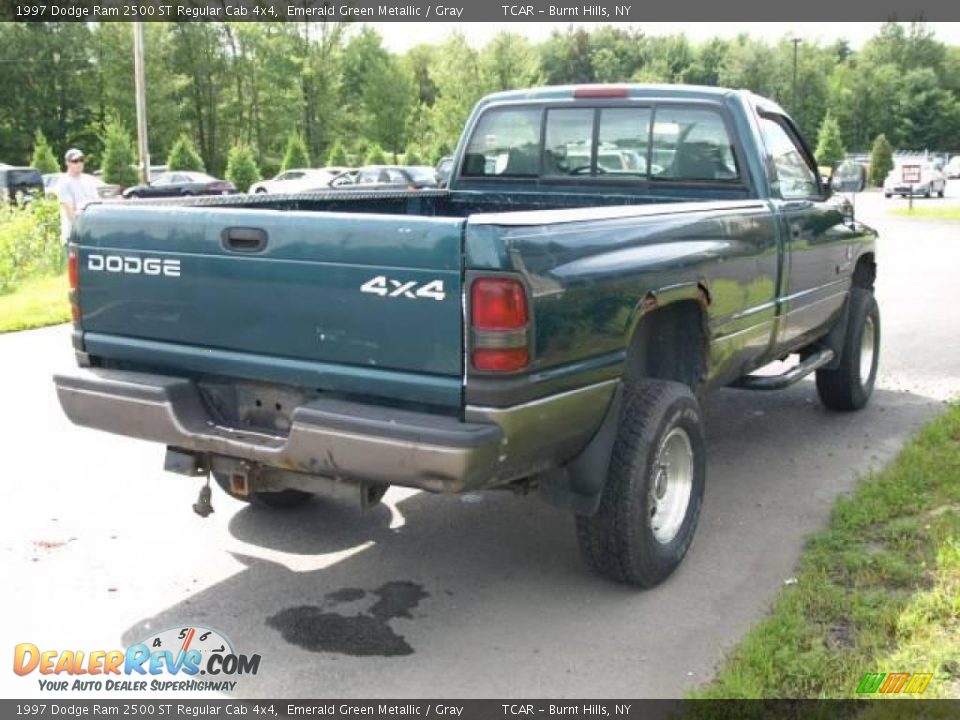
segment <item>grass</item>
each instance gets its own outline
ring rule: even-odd
[[[27,279],[21,282],[8,294],[0,295],[0,333],[36,328],[70,321],[71,315],[67,297],[68,289],[65,275],[57,275]]]
[[[915,206],[912,211],[908,208],[899,208],[891,209],[890,213],[895,215],[921,219],[929,219],[960,220],[960,205]]]
[[[802,557],[796,584],[784,588],[769,617],[751,631],[727,657],[710,685],[696,692],[694,698],[853,698],[860,681],[867,672],[935,673],[922,697],[960,697],[960,405],[953,405],[944,416],[925,427],[887,468],[862,480],[854,495],[839,499],[827,529],[810,539]]]

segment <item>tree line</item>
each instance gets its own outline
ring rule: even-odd
[[[359,163],[376,157],[434,162],[453,148],[474,101],[493,91],[550,84],[625,82],[688,83],[746,88],[777,101],[790,112],[823,161],[846,151],[868,151],[882,135],[885,144],[902,149],[960,151],[960,48],[940,43],[926,23],[887,23],[857,52],[843,40],[825,44],[811,39],[767,41],[747,36],[693,43],[683,35],[647,36],[639,29],[609,25],[590,30],[572,26],[537,44],[505,29],[478,49],[461,33],[399,53],[390,52],[374,28],[338,23],[204,23],[145,23],[148,122],[152,163],[174,161],[222,176],[232,163],[244,166],[244,178],[271,174],[291,162],[317,165]],[[21,164],[33,160],[42,137],[55,161],[67,147],[82,147],[92,162],[122,173],[134,151],[127,138],[135,125],[132,30],[128,23],[0,23],[0,162]]]

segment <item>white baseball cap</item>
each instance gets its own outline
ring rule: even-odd
[[[70,148],[65,154],[65,160],[68,162],[84,159],[84,153],[80,150],[76,148]]]

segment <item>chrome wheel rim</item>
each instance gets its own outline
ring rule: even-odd
[[[665,544],[671,542],[679,532],[687,512],[692,492],[694,469],[693,449],[689,436],[683,428],[675,427],[660,442],[653,467],[648,502],[648,508],[651,530],[658,543]]]
[[[868,316],[865,321],[862,334],[860,356],[860,378],[861,384],[865,385],[869,382],[873,369],[876,352],[876,330],[873,318]]]

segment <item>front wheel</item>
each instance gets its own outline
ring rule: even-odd
[[[292,489],[288,489],[276,492],[254,492],[247,496],[239,495],[231,491],[229,476],[221,473],[213,473],[213,477],[222,490],[233,498],[256,505],[276,509],[287,509],[297,507],[306,503],[313,497],[312,493]]]
[[[680,383],[656,380],[644,380],[624,386],[624,405],[599,508],[593,516],[577,516],[576,521],[579,545],[586,562],[599,573],[614,581],[650,588],[663,581],[679,566],[691,544],[698,521],[704,490],[706,470],[706,450],[699,405],[688,387]]]
[[[819,396],[824,405],[831,409],[845,411],[859,410],[866,405],[873,391],[878,366],[880,343],[880,318],[878,305],[872,291],[864,288],[854,287],[851,291],[847,330],[843,342],[838,366],[834,369],[821,369],[816,372],[816,383]]]

